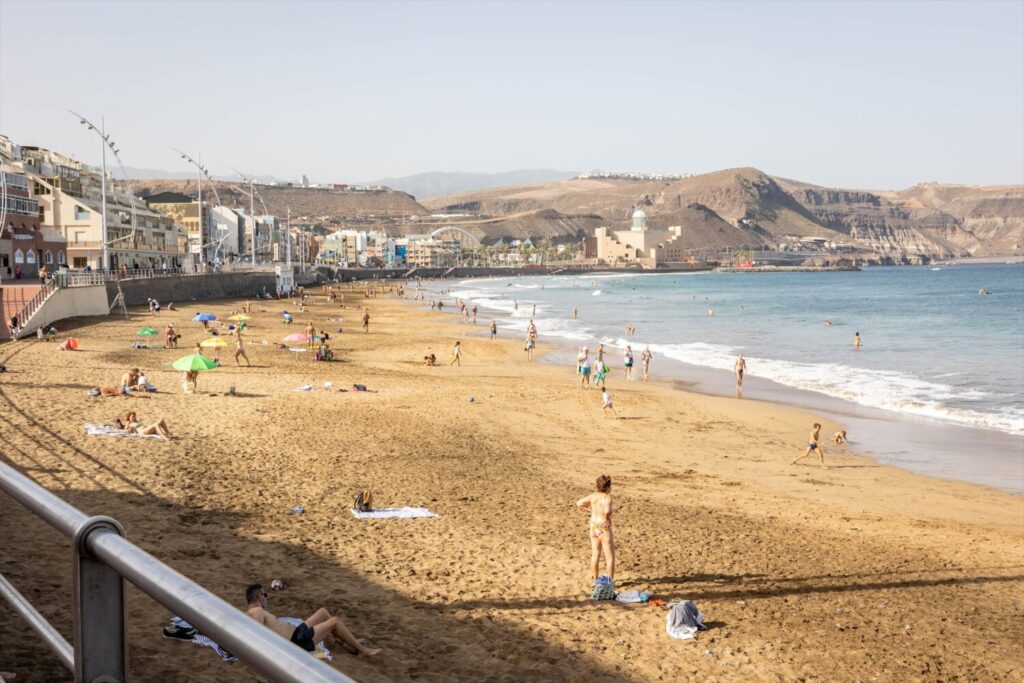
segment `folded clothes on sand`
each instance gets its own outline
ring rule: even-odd
[[[85,424],[84,427],[88,435],[99,436],[125,437],[144,438],[153,438],[160,439],[165,438],[158,434],[145,434],[130,433],[110,425],[94,424]]]
[[[695,605],[692,601],[687,600],[680,603],[673,604],[667,616],[666,625],[666,632],[672,637],[678,639],[693,639],[696,633],[707,628],[703,623],[704,615]]]
[[[402,508],[380,508],[367,511],[359,511],[351,508],[352,513],[356,518],[363,519],[404,518],[432,518],[438,516],[425,508],[415,507],[404,507]]]

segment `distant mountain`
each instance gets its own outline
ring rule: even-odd
[[[600,225],[621,229],[628,227],[633,210],[642,208],[651,227],[683,225],[690,248],[767,248],[789,239],[821,237],[895,259],[946,258],[964,256],[1021,255],[1024,245],[1024,186],[979,186],[924,184],[900,191],[874,191],[831,188],[771,176],[753,168],[735,168],[674,180],[587,178],[469,191],[422,201],[430,211],[464,215],[453,222],[488,242],[501,238],[547,237],[559,241],[572,241],[592,234],[591,228]]]
[[[429,172],[396,178],[388,178],[362,183],[371,186],[382,185],[411,194],[418,199],[422,199],[504,186],[547,182],[567,179],[576,176],[577,172],[548,169],[525,169],[495,173],[453,172]]]

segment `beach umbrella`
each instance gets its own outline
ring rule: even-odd
[[[237,321],[247,321],[251,317],[243,314],[236,314],[229,317],[228,320]]]
[[[193,354],[178,359],[172,365],[173,368],[180,371],[201,371],[214,369],[216,366],[213,360],[198,354]]]
[[[217,320],[217,316],[211,313],[206,313],[202,312],[194,316],[192,320],[196,322],[200,322]]]
[[[207,348],[223,348],[229,346],[228,342],[224,339],[220,337],[211,337],[200,342],[200,346]]]
[[[283,341],[290,342],[308,342],[310,339],[310,337],[304,334],[297,333],[286,336]]]
[[[155,328],[148,327],[137,330],[137,334],[143,336],[153,336],[158,334],[158,332]]]

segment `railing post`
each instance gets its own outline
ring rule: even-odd
[[[78,683],[124,683],[127,675],[127,648],[124,581],[119,573],[91,555],[87,547],[87,540],[92,533],[114,533],[124,538],[123,527],[111,517],[97,516],[88,519],[77,529],[72,540],[73,566],[74,647],[75,661],[74,680]]]

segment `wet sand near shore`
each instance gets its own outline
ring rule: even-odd
[[[52,343],[21,341],[0,346],[0,360],[12,371],[0,376],[0,454],[9,462],[85,512],[117,517],[135,543],[240,607],[245,584],[281,578],[286,590],[270,594],[272,613],[305,616],[321,605],[342,616],[357,636],[385,651],[377,658],[353,657],[333,643],[334,665],[359,681],[951,680],[1020,680],[1024,658],[1024,499],[978,486],[917,476],[825,444],[828,470],[809,459],[791,467],[818,415],[765,403],[680,392],[667,384],[625,382],[615,372],[607,382],[622,420],[603,419],[598,390],[580,390],[571,368],[525,361],[521,340],[487,341],[486,326],[463,326],[410,302],[349,291],[337,305],[317,295],[305,314],[293,302],[254,302],[254,318],[247,349],[254,368],[235,368],[230,349],[221,350],[226,367],[200,375],[198,396],[181,395],[180,375],[168,366],[203,336],[200,324],[188,322],[201,309],[225,317],[242,302],[202,302],[154,318],[136,309],[130,322],[115,317],[66,321],[57,328],[79,338],[81,351],[60,353]],[[69,544],[6,496],[0,496],[0,569],[67,637],[71,637]],[[687,643],[665,634],[665,610],[652,606],[589,602],[587,517],[572,506],[603,472],[612,476],[618,590],[644,589],[663,599],[691,599],[704,611],[711,629]],[[241,664],[224,664],[210,650],[161,638],[168,610],[129,588],[131,670],[139,681],[246,681],[258,678]],[[0,606],[0,668],[28,681],[69,679],[59,663],[8,608]],[[144,421],[166,418],[177,437],[171,441],[86,437],[81,424],[108,421],[130,408]],[[337,362],[326,364],[272,345],[311,321],[330,332]],[[357,521],[348,511],[357,492],[369,487],[378,506],[426,506],[438,519]],[[87,398],[89,386],[113,385],[128,366],[140,366],[161,391],[146,398]],[[137,328],[172,321],[183,336],[179,350],[131,350]],[[447,366],[455,339],[464,346],[463,367]],[[373,393],[326,391],[324,380],[337,388],[365,383]],[[370,332],[362,334],[356,304],[371,310]],[[442,366],[424,367],[423,356],[433,352]],[[282,325],[280,311],[293,312],[296,324]],[[293,392],[307,382],[319,390]]]

